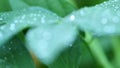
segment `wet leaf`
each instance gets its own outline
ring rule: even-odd
[[[112,0],[105,2],[99,5],[97,5],[94,7],[89,7],[89,8],[87,7],[82,9],[75,12],[74,12],[65,18],[63,21],[67,23],[72,23],[77,25],[77,27],[78,25],[80,29],[91,32],[92,33],[95,35],[99,36],[100,35],[120,35],[120,29],[119,31],[120,23],[120,18],[119,20],[120,16],[120,12],[119,8],[120,10],[120,4],[119,6],[120,1],[118,0]]]
[[[60,18],[61,17],[59,17],[55,14],[42,8],[37,7],[33,7],[25,9],[24,9],[20,11],[16,11],[3,13],[0,14],[0,20],[1,18],[0,23],[5,22],[3,23],[7,23],[1,26],[0,27],[0,45],[2,45],[4,43],[13,36],[19,32],[25,29],[26,28],[36,26],[38,26],[42,24],[53,24],[58,22]]]
[[[43,25],[37,28],[35,28],[29,31],[26,37],[27,39],[28,48],[33,51],[40,60],[41,61],[45,64],[49,65],[50,64],[55,60],[57,56],[59,56],[60,53],[65,49],[69,47],[71,47],[72,42],[75,40],[77,33],[76,27],[72,25],[66,24],[60,24],[58,25]]]
[[[14,39],[10,39],[12,40],[7,43],[3,45],[5,46],[1,46],[0,49],[0,68],[35,68],[35,65],[29,53],[22,42],[21,43],[21,39],[20,41],[16,36]]]

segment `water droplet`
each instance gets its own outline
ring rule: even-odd
[[[5,26],[4,25],[0,27],[1,30],[4,30]]]
[[[10,68],[12,67],[8,65],[7,64],[5,68]]]
[[[75,20],[75,16],[73,15],[71,15],[70,18],[71,21],[74,21]]]
[[[114,2],[117,2],[119,0],[114,0]]]
[[[36,14],[31,13],[30,16],[31,17],[36,17],[38,15]]]
[[[36,15],[38,14],[33,14],[34,17],[38,16]]]
[[[20,18],[23,19],[25,18],[25,15],[24,15]]]
[[[42,15],[38,14],[37,17],[38,15],[38,17]]]
[[[74,45],[72,44],[68,45],[71,47]]]
[[[8,48],[10,50],[13,48]]]
[[[83,16],[85,13],[82,9],[80,12],[80,16],[81,14]]]
[[[2,65],[6,62],[5,61],[4,59],[0,59],[0,66],[4,66]]]
[[[20,23],[23,23],[23,20],[21,19],[17,21]]]
[[[120,16],[120,12],[118,10],[117,15]]]
[[[13,44],[12,40],[10,43],[11,44]]]
[[[120,7],[116,6],[115,9],[118,9]]]
[[[10,26],[10,30],[13,30],[11,31],[15,30],[15,24],[11,24]]]
[[[35,21],[38,19],[35,17],[32,19]]]
[[[1,39],[3,35],[1,31],[0,33],[0,37]]]
[[[108,33],[114,33],[115,31],[115,27],[113,26],[105,26],[104,29],[105,32]]]
[[[2,18],[0,18],[0,21],[4,19]]]
[[[18,23],[18,20],[15,20],[14,23]]]
[[[45,17],[44,15],[41,19],[41,23],[45,23]]]
[[[31,13],[30,16],[31,17],[33,17],[35,15]]]
[[[108,21],[108,19],[106,18],[104,18],[101,20],[102,24],[106,24]]]
[[[4,60],[7,60],[7,57],[4,57]]]
[[[112,19],[114,23],[118,23],[119,22],[119,18],[117,17],[113,17],[113,19]]]

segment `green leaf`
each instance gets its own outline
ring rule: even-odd
[[[8,0],[0,0],[0,12],[10,11],[11,9],[10,5]]]
[[[28,32],[26,37],[27,39],[28,48],[33,51],[40,60],[41,61],[45,64],[49,65],[50,64],[56,59],[63,50],[71,46],[72,42],[75,40],[77,33],[76,27],[72,25],[66,24],[61,24],[57,25],[41,25],[40,27],[36,28],[33,29]]]
[[[61,53],[59,57],[54,61],[55,62],[51,64],[50,63],[49,68],[79,68],[81,57],[81,47],[83,44],[83,43],[79,37],[77,40],[76,38],[76,42],[75,40],[74,44],[70,45],[72,46],[70,47]]]
[[[120,23],[120,18],[119,20],[120,16],[120,12],[119,8],[120,10],[120,4],[119,6],[120,1],[118,0],[110,0],[110,1],[102,3],[103,4],[97,5],[94,7],[93,7],[88,8],[88,7],[82,9],[75,12],[74,12],[68,16],[64,18],[63,22],[70,23],[72,23],[78,26],[80,29],[91,32],[92,34],[93,32],[93,34],[98,36],[99,35],[115,35],[113,34],[118,35],[120,35],[120,29],[119,31]]]
[[[101,36],[103,37],[98,37],[99,39],[97,40],[101,43],[100,44],[104,50],[106,54],[108,59],[111,60],[113,60],[113,57],[115,57],[115,54],[113,52],[113,47],[112,49],[113,45],[113,41],[110,41],[113,39],[109,36]]]
[[[9,0],[9,2],[11,6],[12,9],[15,10],[19,10],[24,8],[28,8],[30,6],[28,5],[21,0]]]
[[[64,16],[68,14],[77,9],[78,8],[74,5],[73,5],[71,1],[67,0],[24,0],[25,2],[32,6],[40,6],[52,11],[58,14],[58,15],[63,17]]]
[[[81,66],[78,68],[97,68],[97,64],[95,59],[92,54],[88,46],[86,45],[89,45],[84,43],[84,45],[81,45],[81,57],[79,66]],[[83,43],[83,42],[82,41],[82,43]]]
[[[93,6],[97,4],[102,3],[104,1],[108,1],[106,0],[73,0],[77,2],[75,3],[81,8],[88,6]]]
[[[3,44],[13,36],[19,32],[25,29],[26,28],[36,26],[38,26],[42,24],[53,24],[58,22],[60,18],[61,17],[59,17],[55,14],[49,11],[39,7],[33,7],[25,9],[24,9],[20,11],[15,11],[11,12],[3,13],[0,14],[0,23],[4,23],[2,22],[7,23],[1,26],[0,27],[0,45],[1,45]]]
[[[14,39],[10,39],[12,40],[7,43],[3,45],[5,46],[1,46],[0,49],[0,68],[35,68],[35,65],[30,55],[24,45],[21,41],[22,40],[19,40],[16,36]]]

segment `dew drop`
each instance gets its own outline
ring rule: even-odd
[[[25,18],[25,15],[24,15],[20,18],[23,19]]]
[[[75,16],[73,15],[71,15],[70,18],[71,21],[74,21],[75,20]]]
[[[108,33],[114,33],[115,31],[115,27],[113,26],[105,26],[104,29],[105,32]]]
[[[7,48],[10,50],[11,50],[11,48]]]
[[[120,12],[118,10],[117,15],[120,16]]]
[[[1,39],[3,35],[1,31],[0,33],[0,37]]]
[[[116,6],[115,9],[118,9],[120,7]]]
[[[23,20],[19,20],[19,23],[23,23]]]
[[[41,23],[45,23],[45,17],[44,15],[41,19]]]
[[[0,18],[0,21],[4,19],[2,18]]]
[[[119,18],[117,17],[113,17],[112,21],[115,23],[118,23],[119,22]]]
[[[12,40],[10,43],[11,44],[13,44]]]
[[[108,21],[108,19],[106,18],[104,18],[101,20],[102,24],[106,24]]]
[[[34,15],[35,14],[30,14],[30,17],[33,17]]]
[[[0,63],[6,62],[2,59],[0,59]]]
[[[84,16],[83,15],[85,14],[83,10],[81,10],[80,13],[80,15]]]
[[[32,19],[35,21],[38,19],[35,17]]]
[[[114,2],[117,2],[119,0],[114,0]]]
[[[4,66],[3,65],[5,62],[5,60],[1,59],[0,60],[0,66]]]
[[[6,68],[11,68],[11,66],[7,65]]]
[[[72,44],[68,45],[71,47],[74,45]]]
[[[5,28],[4,24],[3,26],[0,27],[1,30],[4,30]]]
[[[4,60],[7,60],[7,57],[4,57]]]
[[[13,30],[11,31],[15,30],[15,24],[11,24],[10,26],[10,30]]]
[[[42,15],[38,14],[37,17],[38,15],[38,17]]]
[[[18,23],[18,20],[15,20],[14,23]]]
[[[36,17],[37,15],[38,14],[33,14],[33,13],[29,15],[32,17]]]

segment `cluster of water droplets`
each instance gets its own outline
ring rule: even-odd
[[[77,11],[74,12],[70,15],[66,17],[63,21],[63,22],[70,23],[70,22],[75,24],[81,28],[79,29],[87,30],[85,31],[90,31],[96,35],[100,35],[113,34],[120,34],[120,29],[119,31],[120,23],[120,18],[119,20],[120,16],[120,4],[119,6],[120,1],[118,0],[109,0],[111,1],[107,1],[99,5],[97,5],[93,7],[86,7]]]
[[[12,68],[12,66],[4,60],[2,59],[0,59],[0,67],[3,68]]]
[[[14,61],[14,55],[12,53],[13,47],[12,49],[10,45],[13,45],[12,42],[7,43],[9,44],[5,44],[5,45],[0,47],[0,67],[5,68],[13,68],[12,63],[11,64],[9,60],[11,59],[13,63]]]
[[[39,7],[32,7],[18,11],[9,12],[3,13],[0,14],[0,23],[4,22],[5,24],[0,26],[0,40],[1,42],[13,35],[27,27],[34,26],[38,26],[42,24],[50,24],[57,23],[61,18],[59,17],[55,14],[49,11]]]
[[[43,29],[41,28],[36,28],[33,32],[33,30],[27,34],[29,34],[29,36],[27,38],[28,42],[30,46],[29,46],[31,50],[35,51],[35,54],[39,57],[41,57],[39,58],[43,60],[44,58],[48,58],[51,53],[50,54],[51,50],[50,50],[52,46],[51,47],[49,42],[52,40],[53,37],[51,36],[53,36],[52,33],[44,28]],[[32,45],[36,45],[37,46],[32,46]],[[28,38],[29,38],[29,39],[28,40]],[[49,51],[49,52],[48,53],[48,51]],[[50,58],[49,57],[49,59],[50,59]]]
[[[10,40],[12,41],[9,41],[5,44],[2,46],[0,46],[0,67],[5,68],[14,68],[23,67],[24,65],[28,65],[28,63],[32,64],[31,63],[33,64],[32,58],[30,56],[23,44],[22,42],[21,44],[21,40],[20,40],[16,37],[12,39]],[[22,63],[23,66],[21,66]],[[26,61],[25,59],[26,57]],[[28,59],[30,60],[27,60]]]
[[[60,18],[55,14],[49,11],[42,8],[37,7],[34,7],[26,9],[22,11],[21,10],[21,14],[16,20],[20,21],[21,20],[25,23],[32,23],[33,25],[36,24],[38,25],[42,23],[48,23],[46,24],[56,23]]]
[[[71,25],[67,24],[62,24],[64,23],[57,25],[47,25],[41,26],[37,28],[33,28],[35,29],[29,31],[26,37],[27,38],[28,48],[29,46],[30,50],[34,50],[33,51],[38,57],[39,59],[40,57],[41,61],[47,64],[51,63],[62,50],[68,47],[69,47],[73,46],[71,44],[71,42],[72,44],[75,39],[77,34],[76,30],[77,31],[75,27]],[[35,45],[37,46],[32,46]],[[51,55],[53,56],[50,56]],[[51,60],[48,60],[49,59]]]

